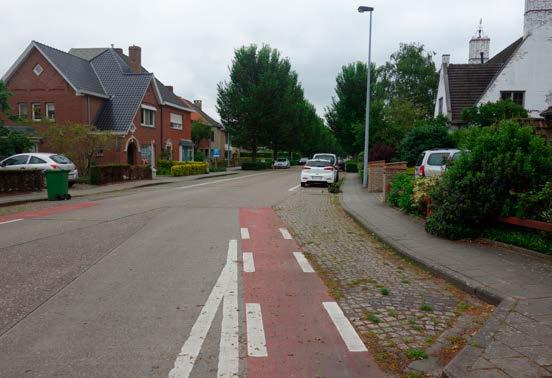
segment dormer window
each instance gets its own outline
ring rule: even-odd
[[[151,106],[146,105],[142,104],[144,105],[141,105],[141,125],[145,127],[155,127],[155,116],[156,108]]]
[[[33,72],[34,72],[36,76],[40,76],[41,74],[44,70],[42,66],[40,64],[36,64],[34,68],[33,67]]]

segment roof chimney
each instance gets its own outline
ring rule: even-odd
[[[114,50],[118,53],[122,55],[123,53],[123,49],[121,48],[114,48]]]
[[[445,65],[449,65],[450,63],[450,59],[451,55],[449,54],[443,54],[442,57],[442,64]]]
[[[166,85],[166,88],[172,93],[174,93],[174,87],[171,85]]]
[[[484,35],[482,25],[482,19],[481,19],[477,30],[477,34],[470,40],[469,45],[469,64],[483,64],[487,62],[490,57],[490,38]]]
[[[130,71],[133,73],[140,73],[141,71],[141,49],[139,46],[133,45],[129,47],[129,63]]]
[[[552,0],[526,0],[525,5],[524,30],[524,37],[526,37],[532,33],[536,29],[547,24],[549,25],[552,24]]]
[[[201,110],[202,108],[202,100],[195,100],[193,101],[195,106]]]

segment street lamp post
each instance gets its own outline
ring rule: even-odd
[[[363,182],[363,187],[366,188],[368,187],[368,169],[369,147],[369,137],[370,115],[371,71],[371,58],[372,36],[372,17],[374,9],[373,7],[360,6],[357,11],[361,13],[370,12],[369,39],[368,61],[367,68],[367,88],[366,111],[365,130],[364,159]]]

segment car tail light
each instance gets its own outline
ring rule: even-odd
[[[424,165],[421,165],[419,170],[419,174],[420,176],[425,177],[425,169]]]
[[[325,169],[323,170],[332,171],[334,170],[334,167],[330,166],[328,166],[323,168]]]
[[[310,170],[311,168],[307,166],[303,166],[303,168],[301,169],[306,170]]]
[[[50,164],[51,168],[54,169],[58,169],[59,167],[59,165],[55,164]]]

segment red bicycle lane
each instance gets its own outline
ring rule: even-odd
[[[98,204],[95,202],[80,202],[78,203],[66,204],[54,206],[47,208],[38,210],[21,212],[8,215],[4,216],[0,216],[0,223],[7,223],[12,221],[35,218],[48,216],[77,210],[92,207]]]
[[[248,377],[378,377],[385,376],[363,345],[355,349],[335,324],[345,322],[356,338],[360,342],[349,322],[343,318],[336,320],[335,314],[331,317],[324,307],[324,303],[336,308],[341,312],[328,293],[327,289],[316,273],[305,273],[292,253],[301,251],[298,245],[293,239],[285,239],[280,229],[285,227],[281,219],[272,209],[240,209],[240,227],[248,229],[249,239],[241,239],[241,252],[252,252],[255,272],[242,272],[243,286],[243,296],[247,311],[248,304],[259,304],[262,315],[262,322],[266,344],[266,354],[249,352],[247,358]],[[247,334],[248,342],[258,335]],[[246,314],[248,323],[250,314]],[[249,333],[250,329],[249,323],[247,327]]]

